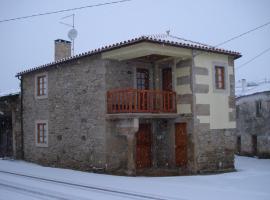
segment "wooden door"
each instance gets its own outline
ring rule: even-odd
[[[257,136],[256,135],[252,135],[252,151],[254,152],[252,152],[255,157],[257,154]]]
[[[163,69],[162,70],[162,87],[163,91],[172,91],[172,72],[171,68],[165,68]],[[171,94],[167,94],[163,96],[163,110],[169,111],[170,110],[171,110],[173,105],[172,98],[170,95]]]
[[[181,167],[185,167],[187,164],[187,124],[185,123],[176,123],[175,126],[175,158],[176,166]]]
[[[140,124],[139,126],[139,130],[136,135],[136,140],[137,142],[136,147],[136,165],[138,169],[145,168],[150,168],[151,166],[151,124]]]
[[[12,119],[11,117],[3,116],[0,115],[0,157],[6,157],[12,156],[13,152],[12,143]]]
[[[241,152],[241,136],[237,136],[237,153],[240,154]]]
[[[162,89],[166,91],[172,91],[172,72],[171,68],[165,68],[163,69],[162,70]]]
[[[136,75],[137,85],[137,89],[142,90],[149,90],[149,71],[148,69],[138,68],[137,71]],[[143,91],[140,91],[137,96],[138,106],[138,110],[147,110],[148,108],[148,100],[147,93]]]

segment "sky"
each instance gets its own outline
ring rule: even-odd
[[[0,93],[19,89],[19,82],[15,75],[20,71],[54,61],[54,40],[59,38],[68,40],[67,33],[70,28],[59,23],[61,18],[71,14],[75,14],[75,26],[78,31],[78,36],[75,41],[75,54],[88,51],[106,45],[144,35],[165,33],[169,29],[172,35],[208,44],[215,45],[237,35],[247,31],[270,21],[270,0],[195,0],[191,1],[185,0],[133,0],[124,3],[91,8],[75,11],[43,16],[14,21],[0,23]],[[78,0],[74,1],[68,0],[48,0],[44,1],[28,0],[0,0],[0,20],[41,13],[102,3],[113,0]],[[240,52],[244,56],[234,62],[236,67],[248,61],[266,49],[270,47],[270,25],[260,29],[222,46],[223,48]],[[250,81],[258,81],[270,78],[270,50],[268,52],[252,62],[236,71],[236,81],[244,78]],[[66,18],[64,22],[71,23],[71,18]]]

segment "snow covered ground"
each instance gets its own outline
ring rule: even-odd
[[[52,199],[103,199],[109,200],[132,199],[156,199],[207,200],[215,199],[222,200],[234,199],[241,200],[270,200],[270,160],[236,156],[236,164],[237,172],[214,175],[181,176],[177,177],[129,177],[105,175],[81,172],[72,170],[61,169],[45,167],[21,161],[4,160],[0,160],[0,200],[15,200]],[[4,173],[4,171],[26,175],[26,176],[20,176],[8,173]],[[43,181],[39,179],[28,176],[43,177]],[[56,182],[49,181],[56,180]]]

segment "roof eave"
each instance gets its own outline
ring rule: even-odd
[[[90,51],[76,55],[72,57],[65,58],[55,62],[53,62],[43,65],[25,70],[16,74],[15,76],[18,77],[36,71],[41,70],[48,67],[52,67],[59,64],[64,64],[64,63],[84,57],[94,55],[105,52],[121,48],[127,46],[142,42],[148,42],[165,45],[178,47],[183,48],[193,49],[215,53],[230,55],[234,57],[234,59],[238,59],[242,56],[239,52],[235,52],[221,49],[212,47],[213,48],[198,46],[200,45],[192,45],[179,42],[175,42],[167,40],[155,39],[144,36],[137,38],[118,43],[117,43],[100,48]]]

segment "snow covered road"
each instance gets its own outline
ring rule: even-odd
[[[92,199],[108,199],[112,200],[133,199],[177,199],[181,200],[210,199],[226,199],[249,200],[253,199],[260,200],[270,200],[270,160],[242,157],[236,156],[236,164],[237,172],[215,175],[191,176],[167,177],[129,177],[105,175],[53,168],[45,167],[21,161],[4,160],[0,160],[0,200],[13,200],[52,199],[70,200],[71,199],[81,200]]]

